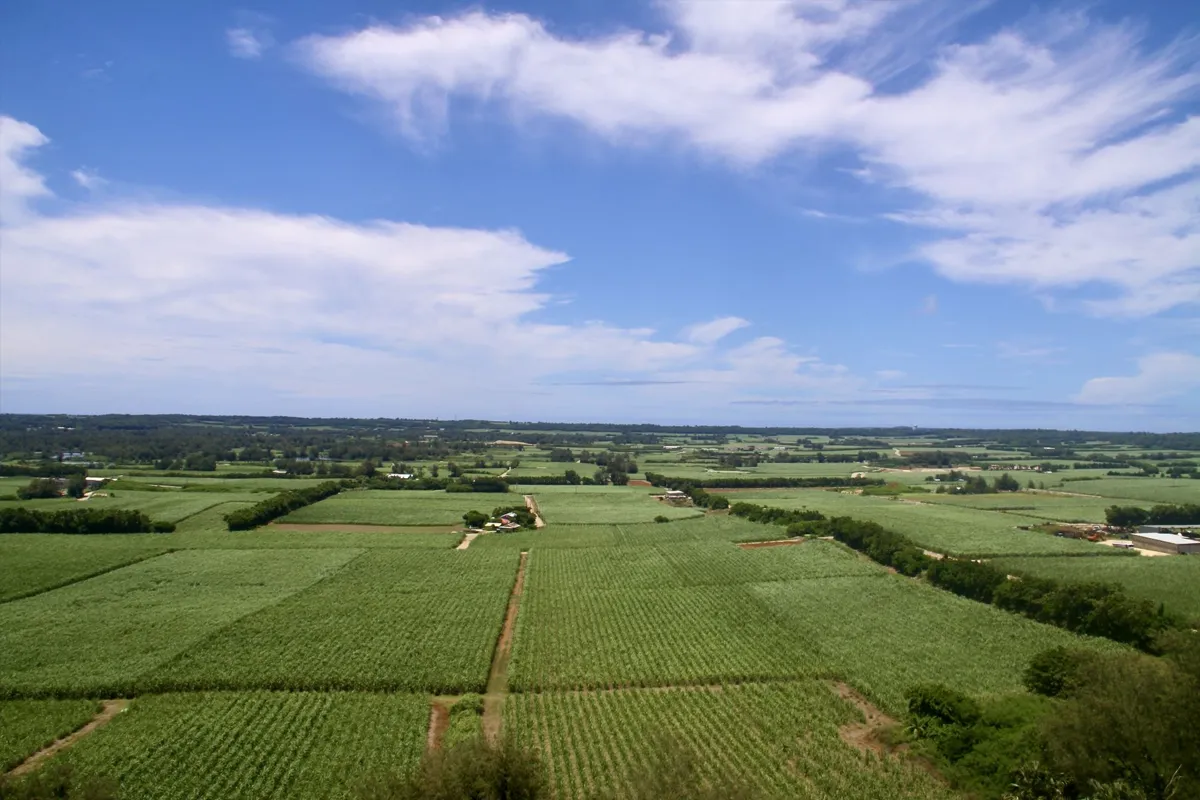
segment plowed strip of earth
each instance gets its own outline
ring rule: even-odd
[[[265,528],[269,530],[303,532],[367,532],[390,533],[449,533],[458,531],[458,526],[393,526],[365,524],[314,523],[310,524],[294,523],[272,523]]]
[[[781,540],[774,540],[754,542],[747,542],[739,543],[738,547],[742,549],[753,549],[782,546],[797,545],[804,543],[805,539],[801,537]]]
[[[431,752],[440,749],[445,734],[449,726],[450,716],[450,709],[455,699],[434,698],[432,703],[427,743],[427,751]]]
[[[17,777],[33,771],[45,761],[112,720],[119,713],[127,708],[130,701],[126,699],[103,700],[103,706],[100,712],[90,721],[76,731],[61,738],[30,756],[30,757],[7,773],[6,777]]]
[[[509,601],[502,631],[495,650],[484,697],[484,707],[482,721],[484,735],[493,742],[498,740],[503,718],[503,708],[507,692],[507,673],[511,652],[512,643],[529,553],[523,550],[520,555],[520,563]]]

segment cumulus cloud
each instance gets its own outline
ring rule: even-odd
[[[103,188],[106,182],[96,171],[84,168],[80,168],[72,171],[70,174],[72,178],[80,187],[89,191],[95,191]]]
[[[1200,387],[1200,356],[1181,352],[1164,352],[1145,356],[1138,360],[1138,373],[1132,376],[1100,377],[1087,381],[1075,399],[1079,402],[1093,404],[1133,404],[1154,403],[1184,394]]]
[[[561,38],[530,16],[474,11],[451,17],[423,17],[401,26],[376,24],[344,35],[307,37],[296,46],[304,64],[339,87],[384,103],[407,134],[423,140],[445,129],[451,98],[466,97],[517,116],[538,115],[567,120],[615,144],[637,146],[658,141],[681,141],[694,150],[739,167],[761,164],[786,153],[854,152],[864,192],[879,184],[906,190],[912,199],[890,218],[938,234],[919,254],[941,274],[955,281],[1017,284],[1040,290],[1108,292],[1087,305],[1093,312],[1143,315],[1200,299],[1200,120],[1181,110],[1200,90],[1195,41],[1146,51],[1134,25],[1096,23],[1081,14],[1044,15],[969,44],[945,44],[955,20],[981,4],[881,3],[876,0],[673,0],[663,3],[668,33],[627,30],[589,38]],[[904,91],[894,91],[886,81],[918,64]]]
[[[0,245],[0,351],[6,394],[41,385],[41,398],[65,382],[87,388],[88,397],[158,396],[161,409],[163,387],[227,398],[234,409],[239,390],[305,399],[374,400],[358,413],[478,414],[484,404],[500,416],[528,414],[531,386],[583,369],[629,385],[665,388],[700,379],[720,382],[732,393],[752,379],[759,387],[840,387],[843,377],[822,384],[829,369],[816,358],[793,356],[784,342],[772,339],[736,349],[716,349],[722,334],[748,323],[731,317],[692,327],[692,335],[676,342],[649,328],[625,328],[602,323],[553,323],[538,320],[551,298],[537,290],[544,269],[569,262],[566,254],[530,243],[517,231],[424,226],[393,221],[351,222],[320,216],[275,213],[252,208],[178,203],[83,202],[66,214],[36,214],[27,201],[48,193],[42,177],[22,163],[30,149],[48,141],[34,126],[0,117],[0,168],[6,209]]]

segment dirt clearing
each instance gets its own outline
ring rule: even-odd
[[[32,772],[48,759],[109,722],[128,707],[130,702],[128,699],[103,700],[103,706],[100,712],[82,727],[70,734],[57,740],[51,744],[35,753],[5,775],[7,777],[17,777]]]
[[[470,546],[471,542],[481,534],[477,532],[467,532],[462,541],[456,546],[455,550],[466,550]]]
[[[636,479],[634,480],[629,480],[627,485],[631,486],[644,487],[650,487],[654,485],[650,482],[645,480]]]

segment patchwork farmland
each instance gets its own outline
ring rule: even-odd
[[[1043,716],[1055,701],[1030,692],[1025,676],[1030,663],[1054,647],[1104,658],[1152,659],[1115,634],[1069,625],[949,588],[929,564],[993,565],[1010,582],[1057,581],[1068,587],[1103,583],[1117,596],[1162,607],[1163,625],[1200,616],[1200,586],[1191,556],[1138,556],[1112,545],[1126,540],[1114,528],[1096,536],[1107,507],[1196,503],[1200,480],[1150,477],[1068,481],[1070,466],[1031,474],[1055,486],[966,494],[949,470],[984,475],[988,448],[944,468],[864,461],[771,462],[772,455],[814,452],[796,436],[745,435],[722,443],[663,432],[660,443],[620,444],[606,431],[566,434],[547,428],[545,445],[495,445],[520,436],[493,430],[466,435],[456,446],[410,448],[393,464],[329,459],[319,480],[310,463],[279,458],[252,471],[227,463],[208,475],[119,464],[87,470],[97,486],[86,499],[14,496],[39,479],[35,461],[11,459],[4,507],[46,515],[65,509],[130,509],[173,531],[81,534],[19,531],[0,534],[0,758],[13,788],[66,767],[75,778],[109,782],[121,798],[357,798],[419,770],[431,758],[480,741],[505,741],[529,756],[548,796],[566,798],[644,796],[647,777],[683,764],[694,787],[772,798],[911,798],[996,797],[1008,774],[979,778],[915,733],[913,689],[934,684],[985,709],[1020,708]],[[928,561],[913,571],[844,535],[834,517],[876,524]],[[547,523],[502,533],[500,512],[525,508],[527,496]],[[239,510],[274,515],[244,530],[232,530],[226,516]],[[826,437],[821,454],[858,453],[862,446]],[[332,493],[307,503],[295,498],[332,480]],[[775,509],[777,519],[751,521],[758,506]],[[940,452],[931,433],[916,452]],[[684,480],[683,500],[665,492]]]

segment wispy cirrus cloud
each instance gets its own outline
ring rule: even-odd
[[[1196,40],[1181,40],[1161,49],[1146,49],[1137,25],[1099,23],[1080,13],[1045,13],[967,44],[954,43],[954,22],[984,4],[882,3],[875,0],[760,0],[756,3],[673,0],[662,4],[667,34],[627,30],[589,38],[561,38],[531,16],[474,11],[451,17],[422,17],[400,27],[377,24],[344,35],[309,37],[296,45],[303,64],[339,87],[382,103],[408,135],[425,141],[446,129],[452,98],[470,98],[519,119],[533,115],[565,119],[616,145],[640,147],[659,141],[681,141],[696,152],[742,169],[793,153],[818,162],[824,152],[850,150],[857,158],[861,192],[904,189],[910,199],[889,213],[893,220],[935,234],[917,253],[946,279],[967,282],[1017,285],[1074,298],[1093,314],[1147,315],[1200,299],[1200,120],[1185,111],[1200,91]],[[897,92],[888,81],[906,71],[913,77]]]

